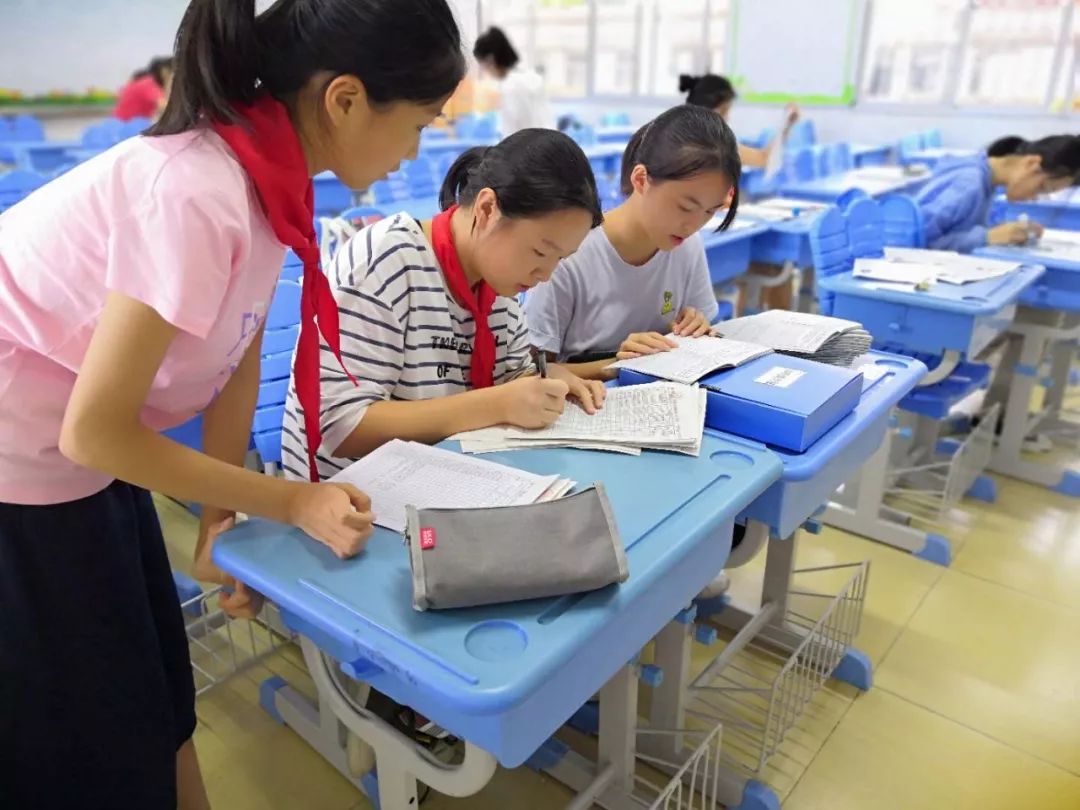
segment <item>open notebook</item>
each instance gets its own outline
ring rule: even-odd
[[[568,493],[576,484],[558,476],[541,476],[486,460],[469,458],[454,452],[412,442],[393,440],[374,451],[331,478],[331,482],[352,484],[370,496],[377,525],[402,533],[406,524],[406,505],[412,505],[420,509],[441,508],[478,508],[525,505],[557,499]]]
[[[567,402],[565,411],[553,425],[539,430],[527,430],[505,425],[462,433],[450,438],[459,439],[464,453],[479,453],[545,447],[568,447],[637,454],[646,449],[666,450],[697,456],[700,452],[705,416],[706,392],[699,387],[666,382],[609,389],[603,408],[591,416],[572,401]]]
[[[761,345],[711,336],[698,337],[680,337],[669,334],[667,338],[677,343],[678,347],[672,350],[616,362],[610,367],[616,369],[623,368],[662,379],[687,384],[691,384],[716,371],[736,367],[771,352],[770,348]]]

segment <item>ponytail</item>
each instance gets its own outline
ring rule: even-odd
[[[175,68],[169,100],[160,120],[147,133],[151,135],[167,135],[191,130],[202,118],[231,123],[237,122],[234,105],[254,102],[259,71],[259,49],[255,26],[255,0],[192,0],[183,17],[177,35],[175,50]]]
[[[468,149],[457,158],[450,167],[443,181],[439,194],[439,201],[440,209],[444,211],[461,202],[461,196],[468,186],[471,174],[479,167],[487,153],[492,147],[479,146]]]
[[[692,93],[694,89],[699,83],[703,77],[697,76],[693,76],[685,74],[681,74],[679,78],[678,92],[683,93]]]
[[[987,148],[987,153],[989,157],[1000,157],[1015,154],[1027,143],[1024,138],[1017,136],[1006,136],[995,141]]]
[[[440,190],[439,203],[444,211],[456,204],[467,206],[474,202],[482,189],[489,188],[495,192],[500,211],[508,218],[530,218],[569,209],[583,210],[591,215],[593,227],[600,225],[603,219],[593,172],[583,150],[567,135],[553,130],[533,128],[517,131],[493,147],[475,147],[464,152],[451,166]]]

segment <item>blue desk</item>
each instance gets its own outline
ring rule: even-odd
[[[1080,189],[1070,188],[1043,198],[1026,202],[1008,202],[1002,194],[996,197],[992,213],[994,221],[1015,221],[1023,214],[1047,227],[1071,230],[1080,230]]]
[[[621,158],[625,150],[626,143],[598,143],[593,145],[583,147],[583,151],[597,175],[617,176],[620,169]]]
[[[729,559],[728,568],[746,564],[767,547],[766,566],[760,600],[744,605],[725,596],[695,602],[696,616],[711,615],[712,621],[736,632],[720,654],[692,681],[689,669],[691,643],[712,641],[684,615],[669,623],[655,641],[655,663],[663,670],[663,681],[653,689],[649,725],[655,729],[681,729],[686,711],[712,718],[721,706],[720,719],[736,730],[737,742],[725,756],[744,768],[739,772],[723,766],[718,776],[721,802],[738,810],[777,810],[780,801],[758,778],[774,749],[796,723],[829,676],[868,690],[873,674],[866,654],[852,648],[866,586],[866,562],[797,570],[794,562],[799,534],[797,530],[829,501],[837,487],[852,479],[885,441],[889,427],[889,412],[927,371],[920,361],[873,351],[857,362],[855,367],[884,369],[882,376],[867,381],[856,409],[802,454],[775,451],[783,463],[782,476],[744,510],[739,519],[746,522],[746,532]],[[653,756],[669,760],[681,743],[678,737],[643,735],[643,748]],[[742,680],[739,671],[755,673],[751,683]],[[752,649],[751,662],[739,657]],[[807,607],[817,596],[818,607]],[[745,441],[748,450],[759,445]]]
[[[887,165],[892,153],[892,147],[888,145],[879,145],[852,143],[850,147],[853,163],[856,168],[861,168],[869,166]]]
[[[510,768],[522,763],[591,696],[611,679],[619,680],[620,700],[635,686],[625,676],[626,663],[722,569],[728,556],[734,519],[780,475],[781,461],[765,449],[717,435],[707,435],[699,459],[650,452],[639,458],[570,450],[544,450],[498,454],[498,461],[540,473],[560,473],[582,483],[604,480],[626,548],[631,577],[624,585],[577,596],[464,610],[418,613],[412,609],[408,555],[398,535],[379,529],[362,556],[346,562],[296,530],[263,521],[249,521],[221,538],[214,549],[215,563],[263,593],[280,607],[285,623],[302,636],[306,659],[321,693],[340,721],[362,736],[371,731],[381,786],[394,785],[394,795],[381,795],[383,810],[403,810],[415,796],[414,774],[438,790],[463,796],[480,789],[491,769],[476,768],[476,781],[446,785],[454,776],[431,774],[373,727],[371,721],[333,701],[334,686],[321,652],[341,663],[344,670],[489,753],[470,749],[474,764],[492,756]],[[335,722],[320,722],[318,710],[281,681],[264,685],[264,705],[322,751],[348,777]],[[632,744],[619,766],[632,768]]]
[[[965,285],[937,283],[928,291],[911,291],[892,288],[871,280],[856,279],[850,271],[818,279],[818,287],[835,295],[833,316],[861,322],[877,341],[909,351],[937,354],[950,350],[973,356],[979,354],[995,338],[1006,331],[1014,316],[1016,303],[1024,291],[1043,275],[1043,266],[1024,266],[1012,275]]]
[[[768,229],[766,224],[758,221],[738,217],[727,231],[716,232],[715,227],[718,222],[715,218],[701,233],[711,280],[714,285],[726,285],[747,271],[751,258],[751,247],[755,239],[765,234]]]
[[[1073,255],[1064,256],[1033,247],[990,247],[977,250],[978,254],[1011,260],[1036,262],[1045,266],[1047,272],[1020,297],[1021,307],[1009,331],[1011,338],[999,363],[987,406],[998,404],[1005,410],[999,439],[989,467],[997,472],[1051,489],[1073,497],[1080,497],[1080,472],[1059,464],[1026,460],[1023,456],[1024,441],[1030,435],[1040,431],[1051,437],[1063,434],[1077,435],[1076,423],[1061,418],[1080,333],[1080,262]],[[1046,390],[1042,409],[1033,416],[1028,413],[1034,387],[1041,384]],[[1043,376],[1042,365],[1049,361],[1049,372]]]
[[[478,146],[490,146],[496,143],[496,139],[452,138],[448,138],[439,140],[425,141],[420,145],[419,155],[434,157],[452,153],[459,154],[470,148]]]
[[[834,203],[846,193],[854,189],[862,190],[872,197],[877,197],[892,193],[913,193],[929,179],[929,174],[914,176],[906,176],[899,170],[886,174],[882,171],[890,167],[871,167],[818,178],[810,181],[785,184],[780,187],[783,195],[830,203]]]

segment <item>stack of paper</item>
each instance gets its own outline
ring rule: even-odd
[[[1080,233],[1076,232],[1053,229],[1046,229],[1039,240],[1031,249],[1032,253],[1047,255],[1072,261],[1080,261]]]
[[[870,348],[873,337],[857,322],[817,315],[783,310],[771,310],[721,323],[713,331],[729,338],[762,345],[781,353],[825,363],[847,367]]]
[[[966,255],[947,251],[892,247],[885,247],[884,252],[886,263],[934,269],[937,281],[954,284],[962,284],[992,279],[1012,273],[1020,267],[1022,263],[987,258],[982,256]],[[867,262],[876,262],[881,260],[857,259],[856,264],[856,275],[859,275],[859,265],[866,266]]]
[[[555,476],[541,476],[485,460],[467,458],[455,452],[411,442],[392,440],[331,478],[332,482],[352,484],[370,496],[376,525],[404,533],[406,521],[406,506],[411,504],[419,508],[480,508],[524,505],[557,499],[568,493],[577,483]]]
[[[888,259],[866,258],[855,259],[853,270],[853,277],[861,279],[867,279],[916,287],[935,283],[941,268],[934,264],[892,261]]]
[[[672,350],[613,363],[612,368],[624,368],[659,378],[687,384],[692,384],[708,374],[726,368],[736,367],[771,352],[767,346],[711,336],[697,338],[689,337],[679,337],[669,334],[667,338],[677,343],[678,347]]]
[[[778,197],[770,197],[756,202],[755,205],[763,207],[782,210],[792,214],[797,211],[804,213],[806,212],[824,210],[830,206],[824,203],[794,198]]]
[[[706,392],[699,387],[666,382],[611,388],[602,407],[595,415],[589,415],[573,402],[568,402],[565,411],[554,424],[546,428],[532,431],[508,426],[493,427],[462,433],[450,438],[459,440],[465,453],[480,453],[546,447],[566,447],[601,450],[637,455],[644,449],[666,450],[697,456],[700,452],[705,416]]]

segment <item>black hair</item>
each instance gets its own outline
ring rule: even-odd
[[[739,200],[739,186],[741,167],[737,141],[732,131],[719,114],[705,107],[682,105],[668,110],[635,132],[625,150],[622,159],[620,183],[622,193],[629,197],[633,191],[631,174],[635,166],[643,164],[651,180],[658,181],[679,180],[707,171],[718,171],[729,177],[733,188],[732,200],[719,230],[725,230],[735,218]]]
[[[731,82],[725,77],[714,74],[706,74],[702,76],[691,76],[683,74],[679,78],[679,93],[687,92],[686,104],[714,109],[735,99],[737,94]]]
[[[999,139],[990,145],[987,150],[988,157],[1002,157],[1014,155],[1037,155],[1041,157],[1041,169],[1051,177],[1072,177],[1075,185],[1080,174],[1080,136],[1072,135],[1053,135],[1032,142],[1018,136],[1010,136]]]
[[[471,205],[483,188],[490,188],[495,192],[501,212],[511,218],[533,217],[576,207],[592,215],[592,228],[600,225],[603,218],[593,172],[581,147],[565,134],[553,130],[533,128],[518,131],[492,147],[474,147],[465,152],[451,165],[441,187],[439,199],[443,211],[456,204]]]
[[[157,57],[150,62],[148,67],[141,75],[151,75],[159,87],[165,88],[165,71],[173,69],[173,61],[172,57]]]
[[[473,55],[478,60],[492,59],[497,67],[503,70],[509,70],[515,67],[519,61],[519,55],[502,29],[492,25],[482,34],[478,37],[474,45]]]
[[[255,15],[255,0],[191,0],[180,24],[175,47],[175,69],[170,98],[161,118],[147,134],[164,136],[192,129],[205,119],[236,123],[235,104],[252,103],[262,92],[283,100],[297,92],[318,72],[355,76],[363,83],[369,100],[375,105],[399,101],[431,103],[450,95],[466,73],[459,30],[446,0],[278,0],[263,13]]]

